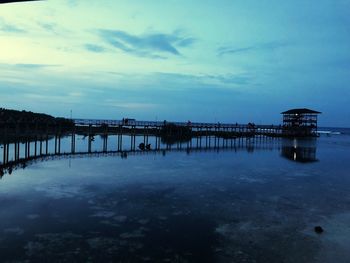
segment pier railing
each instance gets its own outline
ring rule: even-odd
[[[232,146],[244,139],[249,141],[256,138],[260,140],[276,137],[293,137],[284,133],[284,127],[280,125],[256,125],[252,123],[244,124],[193,122],[143,121],[137,121],[132,119],[116,120],[74,119],[70,122],[70,126],[64,127],[42,123],[0,123],[0,167],[4,168],[19,164],[38,157],[66,154],[62,145],[61,140],[66,140],[65,145],[69,144],[69,154],[75,154],[79,152],[77,143],[84,141],[84,147],[86,153],[93,153],[96,144],[94,142],[96,138],[101,138],[102,152],[108,152],[112,144],[116,152],[135,151],[144,149],[161,150],[163,146],[167,149],[173,147],[170,145],[177,145],[181,148],[192,149],[194,148],[205,149]],[[162,134],[165,129],[161,129],[168,124],[172,124],[176,126],[185,127],[187,129],[178,129],[180,133],[180,137],[169,141]],[[182,131],[190,131],[190,136],[181,136]],[[173,132],[170,128],[170,133]]]
[[[218,123],[198,122],[184,122],[162,121],[148,121],[126,120],[120,120],[98,119],[73,119],[74,125],[83,126],[90,126],[88,125],[97,126],[103,125],[114,126],[122,126],[145,127],[161,127],[167,124],[171,123],[177,126],[182,126],[194,128],[228,128],[255,129],[259,130],[270,129],[280,129],[283,127],[280,125],[256,125],[252,123],[245,124],[231,123],[224,123],[216,122]]]

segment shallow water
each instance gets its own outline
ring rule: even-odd
[[[257,141],[246,148],[197,152],[182,151],[133,155],[123,159],[117,156],[56,159],[32,164],[24,169],[17,169],[11,175],[7,174],[0,180],[0,253],[2,261],[63,262],[91,261],[98,262],[319,262],[346,262],[350,257],[350,136],[319,137],[316,142],[275,140],[264,142],[262,148]],[[299,149],[311,149],[309,158],[304,162],[298,157],[305,152]],[[318,224],[326,230],[321,234],[316,234],[313,229]]]

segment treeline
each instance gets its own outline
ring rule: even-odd
[[[30,111],[26,111],[22,110],[22,111],[0,108],[0,123],[3,124],[10,124],[37,123],[41,124],[45,123],[49,123],[51,125],[70,126],[74,123],[70,120],[65,118],[60,118],[54,117],[50,115],[41,113],[35,113]]]

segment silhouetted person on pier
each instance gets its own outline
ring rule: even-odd
[[[146,150],[151,150],[151,144],[147,144],[146,146]]]

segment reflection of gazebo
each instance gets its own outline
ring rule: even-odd
[[[282,144],[281,155],[286,158],[293,161],[306,163],[313,162],[317,162],[318,160],[316,157],[316,139],[314,138],[302,139],[298,139],[294,138],[293,140],[289,139],[284,139],[282,140]]]
[[[317,136],[317,117],[321,112],[316,111],[305,108],[301,108],[299,109],[293,109],[280,113],[283,114],[283,134],[287,136],[300,136],[304,137],[313,136]]]

